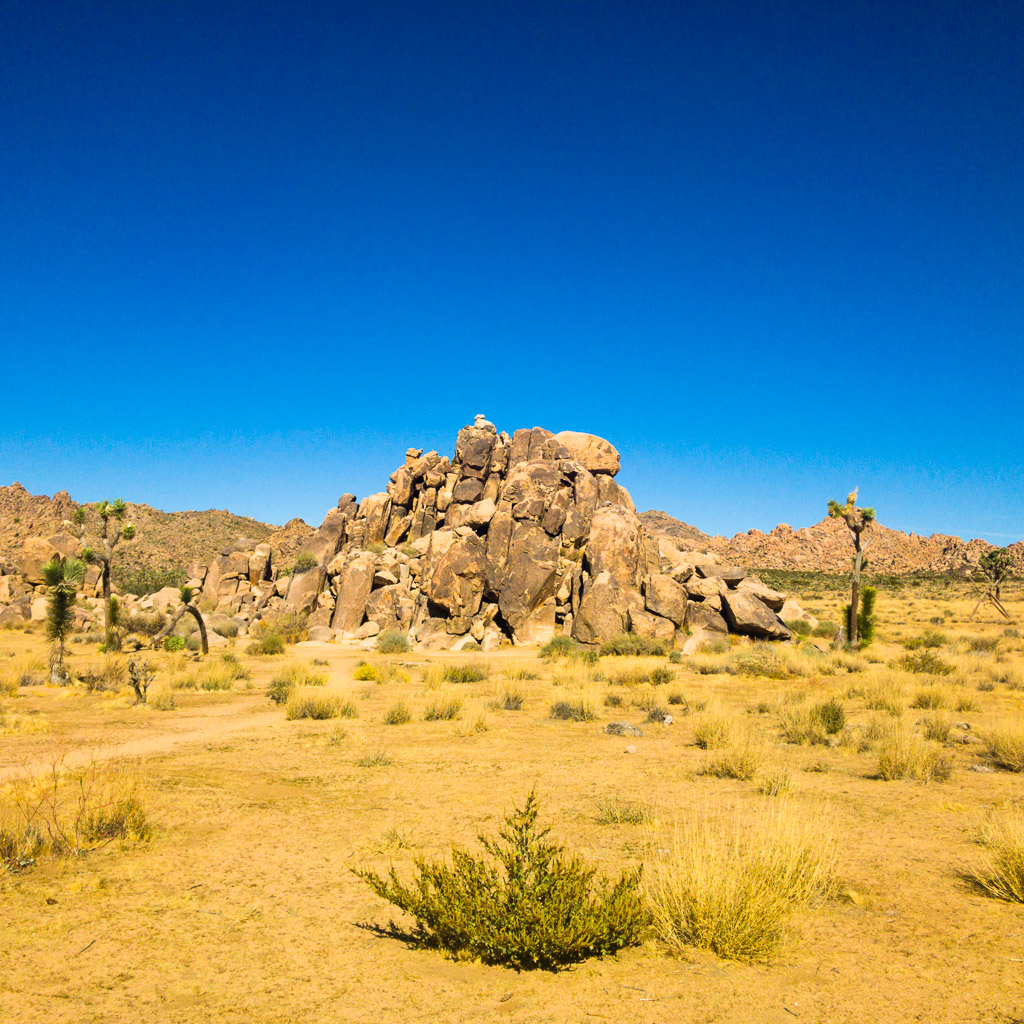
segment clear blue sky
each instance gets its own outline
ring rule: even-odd
[[[677,3],[517,2],[176,3],[9,0],[0,6],[0,342],[4,351],[0,480],[89,500],[118,495],[166,508],[224,507],[278,523],[298,514],[316,523],[340,493],[380,491],[409,444],[450,452],[457,428],[482,411],[503,430],[535,425],[600,433],[621,449],[624,482],[641,508],[660,507],[712,533],[813,523],[854,485],[890,526],[1009,541],[1024,536],[1024,6],[1016,2]]]

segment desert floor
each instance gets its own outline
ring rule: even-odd
[[[1024,905],[986,898],[964,881],[962,872],[978,855],[977,832],[990,812],[1024,800],[1024,774],[988,768],[983,737],[1002,722],[1024,720],[1024,642],[986,607],[969,623],[972,589],[930,584],[879,593],[879,639],[862,655],[840,660],[797,652],[784,679],[713,672],[751,649],[743,645],[668,666],[675,679],[657,688],[623,678],[645,667],[637,659],[602,658],[597,666],[541,661],[530,648],[489,654],[376,656],[313,643],[291,647],[282,658],[247,656],[241,639],[232,647],[249,675],[224,692],[169,688],[196,667],[182,655],[150,654],[163,667],[151,691],[168,710],[134,705],[126,693],[27,685],[0,700],[0,789],[9,801],[18,782],[56,762],[74,770],[93,762],[136,778],[155,832],[146,843],[111,843],[79,857],[44,858],[20,873],[0,870],[0,1022],[345,1022],[488,1021],[971,1022],[1024,1020]],[[525,972],[454,961],[373,931],[394,914],[349,868],[393,864],[408,874],[417,855],[444,856],[451,843],[474,846],[535,786],[553,834],[612,874],[645,859],[695,807],[719,808],[753,820],[781,799],[762,794],[758,783],[699,774],[708,753],[694,745],[694,728],[709,713],[727,717],[738,734],[757,734],[767,747],[762,772],[789,770],[789,805],[827,826],[840,841],[840,894],[793,917],[787,943],[768,964],[737,963],[698,951],[675,956],[655,937],[614,957],[588,961],[558,973]],[[945,782],[881,781],[871,744],[801,745],[785,741],[780,718],[794,702],[837,696],[854,728],[880,714],[865,707],[882,682],[899,705],[890,716],[915,729],[928,714],[948,717],[953,775]],[[290,721],[264,690],[284,663],[315,662],[331,690],[353,703],[357,717]],[[936,651],[955,671],[936,677],[892,670],[906,640],[931,630],[943,635]],[[0,631],[0,673],[41,666],[47,650],[41,632]],[[549,707],[558,695],[589,700],[598,717],[590,723],[554,720]],[[823,584],[798,597],[811,612],[836,620],[841,596]],[[440,684],[431,665],[484,665],[485,682]],[[602,808],[615,803],[646,807],[647,824],[603,824]],[[359,659],[397,665],[398,677],[383,683],[352,678]],[[463,701],[457,721],[423,721],[427,704],[451,695]],[[622,719],[642,726],[640,739],[605,735],[604,725]],[[103,660],[93,647],[71,646],[72,671]],[[510,685],[523,691],[523,709],[509,712],[495,706]],[[673,725],[645,724],[652,699],[674,713]],[[401,699],[413,713],[407,724],[385,725],[385,712]],[[1024,602],[1013,585],[1007,605],[1023,632]],[[944,708],[912,708],[924,689]],[[970,640],[999,638],[994,650],[971,651]],[[220,647],[206,661],[223,663]]]

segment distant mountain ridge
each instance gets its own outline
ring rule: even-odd
[[[268,541],[277,547],[292,548],[312,529],[300,520],[293,520],[283,528],[223,510],[165,512],[142,503],[128,502],[128,520],[136,526],[136,538],[118,548],[118,564],[126,571],[146,569],[158,572],[183,569],[195,562],[208,563],[224,548],[243,537],[256,542]],[[67,491],[59,491],[52,497],[31,494],[22,484],[0,486],[0,558],[17,565],[26,539],[30,537],[48,537],[63,533],[63,524],[81,504],[71,498]]]
[[[297,517],[281,527],[224,510],[190,510],[166,512],[142,503],[128,502],[128,518],[137,527],[137,538],[119,549],[119,563],[127,570],[177,571],[197,562],[206,564],[239,539],[270,543],[281,559],[301,551],[304,540],[312,534],[313,528]],[[664,536],[679,548],[714,552],[723,560],[732,561],[754,569],[798,569],[835,572],[847,571],[850,563],[850,542],[843,523],[826,518],[815,525],[796,530],[784,523],[767,533],[755,529],[729,537],[711,536],[663,511],[651,510],[640,514],[641,521],[654,536]],[[876,571],[899,573],[930,572],[969,573],[984,553],[996,546],[985,541],[938,534],[926,536],[894,530],[877,523],[871,530],[870,563]],[[32,494],[18,482],[0,488],[0,558],[17,566],[25,540],[30,537],[49,537],[63,532],[62,523],[81,505],[64,490],[51,496]],[[1024,565],[1024,540],[1009,546]]]
[[[767,534],[755,529],[730,537],[710,536],[662,511],[654,510],[639,514],[641,521],[656,536],[664,536],[679,546],[714,552],[724,559],[755,569],[779,569],[842,572],[850,568],[851,548],[848,531],[842,522],[827,518],[812,526],[795,530],[787,524],[781,524]],[[939,534],[926,536],[898,531],[877,523],[870,529],[871,545],[867,551],[872,570],[899,574],[923,572],[969,573],[983,554],[997,546],[980,539],[967,540],[954,536]],[[1024,540],[1008,546],[1024,565]]]

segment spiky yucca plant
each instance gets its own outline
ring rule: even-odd
[[[50,660],[50,680],[55,685],[65,685],[68,681],[68,675],[64,663],[66,641],[72,631],[74,623],[73,611],[77,596],[77,588],[84,580],[85,566],[81,560],[73,558],[64,560],[55,557],[42,567],[42,576],[47,589],[46,637],[51,643]]]

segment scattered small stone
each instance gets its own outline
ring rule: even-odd
[[[629,745],[624,748],[624,752],[628,754],[632,754],[637,752],[637,747],[633,745]]]
[[[639,737],[643,735],[642,730],[638,727],[627,722],[613,722],[606,725],[605,730],[606,734],[618,736],[634,736]]]
[[[956,724],[956,728],[962,730],[971,730],[971,725],[965,721],[961,721]]]

